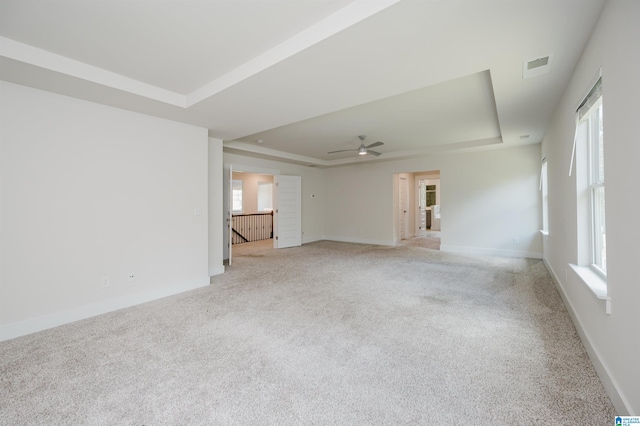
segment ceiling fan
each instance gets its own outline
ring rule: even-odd
[[[328,154],[350,151],[357,151],[359,155],[371,154],[375,156],[380,156],[381,153],[368,149],[370,148],[383,145],[385,143],[378,141],[369,145],[364,145],[364,141],[366,137],[365,135],[360,135],[357,137],[361,140],[361,144],[359,148],[355,149],[340,150],[328,152]]]

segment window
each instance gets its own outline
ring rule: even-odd
[[[272,211],[272,198],[273,184],[268,182],[258,182],[258,211],[268,211],[266,212]]]
[[[576,111],[576,132],[574,140],[574,150],[576,166],[577,210],[577,264],[568,264],[582,281],[588,286],[597,298],[605,302],[605,312],[610,315],[611,309],[607,281],[606,230],[605,221],[605,191],[603,113],[602,79],[600,77],[596,83],[580,105]],[[572,155],[570,171],[570,176],[573,169],[574,156]]]
[[[602,96],[594,107],[588,118],[588,143],[589,165],[588,169],[589,181],[591,225],[592,264],[606,275],[606,235],[605,212],[605,189],[604,166],[603,125],[602,126],[603,119]]]
[[[605,192],[604,153],[603,120],[602,82],[600,78],[577,110],[578,126],[576,140],[577,148],[576,155],[578,178],[578,196],[579,216],[586,218],[579,230],[582,235],[583,243],[578,245],[583,265],[587,261],[601,275],[606,276],[607,267],[606,256]]]
[[[599,80],[596,91],[591,96],[597,96],[597,99],[592,99],[579,110],[580,120],[581,125],[586,126],[586,142],[588,163],[586,167],[589,197],[590,238],[591,264],[603,274],[606,275],[606,237],[605,214],[605,195],[603,129],[603,111],[601,91],[601,80]],[[584,114],[580,112],[588,106]]]
[[[242,213],[243,209],[243,180],[232,180],[232,213]]]
[[[546,156],[542,161],[540,181],[540,188],[542,199],[542,227],[541,231],[543,235],[549,235],[548,210],[549,212],[548,203],[548,180]]]

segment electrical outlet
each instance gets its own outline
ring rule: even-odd
[[[128,277],[128,281],[134,281],[135,279],[135,274],[129,274]]]
[[[110,286],[110,280],[108,276],[102,276],[100,282],[100,287],[105,288]]]
[[[520,241],[519,237],[514,237],[513,239],[513,243],[514,245],[518,245],[520,242]]]

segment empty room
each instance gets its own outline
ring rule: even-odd
[[[637,315],[640,293],[636,241],[640,240],[637,116],[640,106],[640,2],[633,0],[313,0],[176,1],[0,0],[0,424],[456,424],[640,424],[640,322]]]

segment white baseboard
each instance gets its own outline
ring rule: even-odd
[[[187,282],[147,291],[142,293],[125,295],[121,297],[81,306],[26,320],[0,326],[0,341],[3,341],[30,334],[91,317],[129,307],[209,285],[210,280],[207,276]]]
[[[302,240],[302,244],[305,244],[323,240],[324,239],[323,237],[315,236],[308,236],[308,237],[303,235]]]
[[[223,264],[212,267],[210,267],[209,270],[209,277],[217,275],[222,274],[225,272],[225,268]]]
[[[441,245],[440,250],[444,252],[488,256],[493,256],[517,258],[525,258],[542,259],[542,253],[522,250],[517,250],[495,249],[490,248],[468,247],[463,246]]]
[[[611,375],[606,365],[603,361],[598,351],[592,342],[582,323],[577,315],[573,305],[567,296],[559,278],[547,260],[543,257],[543,262],[553,280],[581,340],[596,371],[602,383],[616,410],[618,415],[630,415],[631,409],[631,405],[620,390],[618,385]]]

